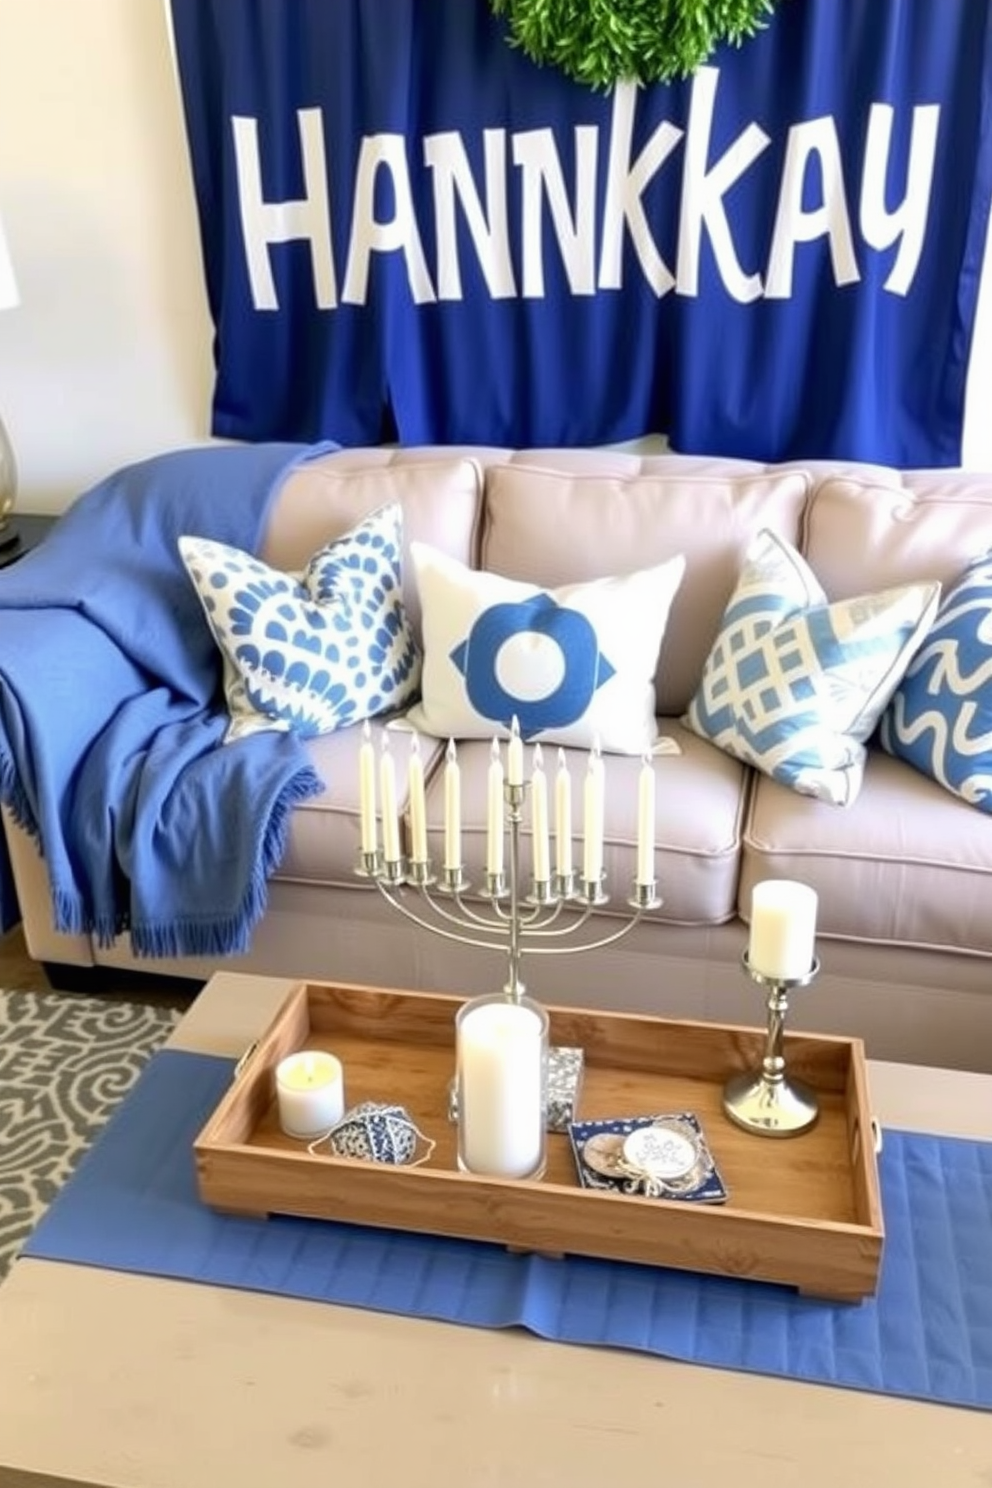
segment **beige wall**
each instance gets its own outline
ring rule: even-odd
[[[22,508],[59,511],[81,490],[119,463],[206,438],[211,380],[211,330],[205,304],[195,215],[181,112],[171,55],[165,0],[0,0],[0,205],[19,281],[22,306],[0,317],[0,410],[15,443],[21,474]],[[965,460],[972,468],[992,468],[992,273],[986,273],[980,328],[970,378]]]

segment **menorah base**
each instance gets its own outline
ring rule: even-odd
[[[748,1072],[730,1080],[725,1087],[723,1097],[723,1112],[738,1126],[752,1133],[773,1137],[792,1137],[810,1129],[818,1119],[819,1109],[815,1093],[802,1083],[782,1076],[770,1078],[761,1072]]]

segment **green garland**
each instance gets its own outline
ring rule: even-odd
[[[594,87],[608,87],[622,79],[634,79],[642,83],[665,82],[691,75],[723,41],[738,45],[764,26],[779,0],[489,0],[494,14],[507,16],[511,41],[537,64],[556,66],[576,81]]]

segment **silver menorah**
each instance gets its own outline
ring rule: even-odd
[[[661,906],[655,878],[634,878],[627,903],[633,912],[617,929],[594,938],[577,938],[595,911],[609,902],[604,871],[588,878],[576,871],[548,873],[546,877],[531,876],[526,894],[521,891],[520,840],[528,782],[503,781],[503,833],[509,832],[508,873],[485,871],[479,896],[490,905],[486,913],[465,901],[473,886],[462,862],[447,861],[437,872],[430,856],[407,858],[393,841],[395,856],[388,857],[380,846],[360,849],[356,874],[374,882],[386,902],[426,931],[460,944],[488,950],[505,949],[509,969],[503,994],[517,1003],[526,995],[520,966],[524,955],[572,954],[605,948],[631,933],[645,912]],[[426,912],[414,909],[399,896],[404,887],[415,889]],[[563,926],[556,923],[566,906],[574,906],[582,912]]]

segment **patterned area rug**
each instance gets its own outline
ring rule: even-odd
[[[177,1009],[62,993],[0,990],[0,1280],[5,1276],[22,1243],[123,1096],[128,1092],[148,1058],[161,1046],[183,1014]]]

